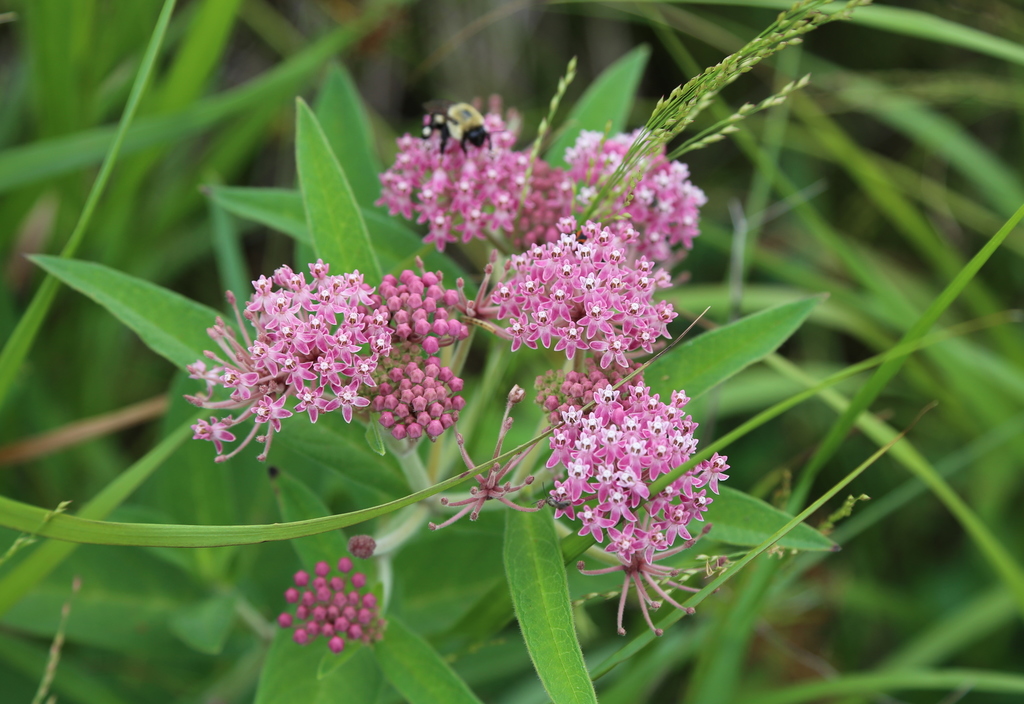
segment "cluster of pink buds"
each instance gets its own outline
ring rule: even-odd
[[[550,494],[558,516],[581,521],[580,535],[590,535],[599,543],[604,543],[607,530],[607,551],[616,555],[622,565],[604,571],[623,570],[640,592],[645,617],[648,604],[655,604],[642,587],[642,578],[663,598],[681,609],[656,582],[674,573],[653,563],[693,545],[689,523],[704,520],[703,515],[712,500],[706,492],[718,493],[718,481],[728,479],[726,458],[718,455],[697,465],[653,496],[648,487],[659,478],[688,461],[698,444],[692,433],[698,425],[682,410],[689,400],[683,392],[674,392],[667,405],[641,381],[626,385],[627,394],[608,384],[593,391],[594,408],[584,414],[573,406],[562,412],[563,423],[549,439],[553,452],[546,466],[565,468]],[[685,541],[681,546],[674,546],[678,539]],[[674,588],[687,589],[673,582]]]
[[[394,165],[381,175],[382,195],[377,204],[387,206],[390,212],[429,226],[425,240],[443,250],[448,243],[503,236],[520,252],[532,245],[558,241],[561,232],[554,225],[560,218],[583,213],[617,167],[637,134],[622,134],[609,138],[598,132],[583,131],[574,145],[566,150],[567,170],[553,167],[538,158],[531,163],[528,150],[514,151],[516,132],[495,111],[483,117],[491,141],[484,147],[463,147],[451,139],[442,155],[437,134],[426,140],[406,134],[398,139],[398,153]],[[632,193],[613,192],[603,213],[623,215],[630,219],[614,222],[610,227],[620,235],[629,226],[638,233],[631,241],[631,257],[642,256],[669,267],[684,258],[698,233],[699,208],[707,201],[704,193],[690,182],[687,165],[669,161],[662,155],[649,158],[622,182],[637,184]]]
[[[511,340],[513,352],[523,345],[533,348],[540,346],[564,352],[571,359],[577,351],[592,352],[603,370],[612,365],[627,368],[635,355],[652,353],[659,338],[668,337],[667,326],[676,316],[671,304],[653,299],[656,288],[670,285],[664,270],[655,270],[652,262],[642,257],[634,262],[627,257],[627,250],[637,233],[629,227],[618,236],[610,229],[588,221],[577,233],[575,219],[563,218],[558,225],[563,234],[557,242],[532,246],[526,253],[512,256],[509,265],[516,273],[496,286],[490,296],[490,306],[477,311],[477,316],[509,321],[498,333]]]
[[[370,643],[381,639],[386,623],[380,615],[376,595],[368,591],[363,591],[367,581],[365,574],[358,572],[349,575],[353,568],[351,559],[343,556],[336,565],[340,575],[330,576],[331,566],[323,560],[315,565],[315,578],[311,579],[307,571],[299,571],[294,576],[295,586],[285,590],[284,597],[289,604],[296,604],[295,614],[284,612],[277,619],[280,627],[293,629],[292,639],[300,645],[306,645],[322,635],[326,640],[328,648],[336,654],[342,652],[347,640]]]
[[[312,280],[284,265],[270,278],[263,276],[253,283],[255,290],[243,314],[256,330],[254,340],[249,334],[236,307],[236,318],[243,341],[220,319],[207,331],[223,352],[223,358],[212,351],[205,354],[216,365],[209,369],[202,360],[188,367],[191,378],[207,382],[204,395],[185,397],[202,408],[233,411],[231,415],[193,424],[194,438],[213,441],[218,454],[217,461],[229,459],[255,438],[265,446],[259,458],[265,461],[273,434],[281,429],[281,420],[294,414],[285,406],[290,396],[297,400],[294,412],[307,413],[312,423],[323,413],[340,410],[349,423],[355,409],[368,406],[370,401],[359,393],[360,386],[374,386],[373,375],[380,357],[390,354],[392,335],[388,316],[369,313],[373,290],[358,271],[340,276],[328,276],[328,265],[320,260],[309,266]],[[239,447],[227,455],[223,454],[223,443],[236,440],[231,428],[250,419],[256,422]],[[222,386],[231,392],[228,401],[211,401],[214,387]],[[228,300],[234,307],[235,299],[229,291]],[[256,436],[261,427],[266,433]]]
[[[370,410],[380,414],[380,422],[398,440],[426,437],[433,440],[454,424],[465,402],[460,395],[464,383],[435,356],[440,349],[468,337],[468,327],[450,316],[461,299],[460,291],[443,288],[442,273],[424,272],[420,275],[405,269],[398,279],[386,274],[372,302],[382,319],[387,314],[393,332],[391,353],[379,359],[375,376],[376,386],[366,393],[371,402]]]

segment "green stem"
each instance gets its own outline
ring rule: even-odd
[[[405,516],[397,517],[395,523],[397,524],[386,533],[376,538],[375,556],[383,556],[398,550],[412,537],[416,534],[431,512],[424,504],[420,503],[410,507],[404,512]]]

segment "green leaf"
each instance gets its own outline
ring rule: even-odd
[[[377,662],[387,679],[410,704],[433,704],[439,702],[447,704],[471,704],[480,702],[466,684],[428,643],[392,616],[388,623],[386,635],[374,648]]]
[[[250,285],[251,277],[249,276],[234,218],[222,207],[212,201],[209,206],[213,246],[221,288],[232,291],[240,298],[245,298]]]
[[[615,134],[623,130],[636,94],[637,88],[650,55],[650,47],[641,44],[607,67],[587,89],[571,110],[561,133],[548,149],[546,160],[554,166],[565,167],[564,153],[567,148],[573,145],[582,130],[604,131],[610,122],[610,134]]]
[[[855,696],[873,697],[903,690],[924,690],[961,691],[969,688],[972,692],[1017,695],[1002,700],[1009,701],[1024,695],[1024,676],[1014,673],[975,669],[951,669],[942,670],[910,670],[891,672],[871,672],[842,675],[824,680],[801,683],[778,690],[758,694],[758,701],[764,704],[794,704]]]
[[[165,0],[156,25],[151,35],[118,126],[107,148],[106,144],[100,152],[105,154],[102,165],[90,190],[74,229],[64,245],[60,255],[69,258],[73,256],[83,240],[94,212],[105,189],[153,69],[167,30],[176,0]],[[53,278],[47,277],[34,295],[31,302],[0,351],[0,406],[4,402],[45,319],[60,287]],[[6,155],[15,150],[5,150],[0,156],[0,163]],[[21,176],[16,165],[14,173]]]
[[[217,655],[221,652],[235,621],[235,596],[230,594],[220,594],[193,605],[181,608],[172,615],[169,621],[170,630],[190,647],[199,652],[210,655]]]
[[[326,645],[321,638],[303,647],[294,643],[289,630],[281,629],[275,636],[261,671],[255,702],[259,704],[335,704],[340,701],[372,703],[376,701],[383,682],[383,678],[373,659],[369,648],[359,648],[357,653],[341,666],[328,672],[321,680],[317,675]],[[344,650],[338,657],[344,657]]]
[[[379,423],[371,421],[366,427],[365,438],[370,449],[377,454],[381,456],[385,455],[386,451],[380,431]]]
[[[234,187],[222,186],[206,186],[203,190],[215,203],[227,211],[244,219],[252,221],[288,235],[303,243],[311,244],[302,197],[299,192],[291,189]]]
[[[214,202],[233,214],[286,234],[303,243],[312,244],[306,222],[301,193],[290,189],[208,186],[203,189]],[[421,237],[397,218],[385,215],[372,208],[362,208],[361,213],[383,270],[397,273],[398,268],[410,268],[415,266],[414,256],[421,255],[427,270],[444,272],[449,287],[460,277],[467,277],[466,272],[448,257],[436,251],[434,247],[424,248]],[[471,281],[466,281],[467,295],[474,296],[475,288]]]
[[[280,473],[274,482],[283,521],[294,521],[330,515],[329,511],[320,499],[311,489],[299,480],[285,473]],[[303,569],[312,570],[317,562],[326,561],[333,568],[341,557],[350,555],[347,548],[347,540],[341,529],[293,540],[292,545],[299,557]]]
[[[654,391],[666,398],[675,390],[684,390],[692,398],[696,398],[753,363],[773,352],[796,331],[823,297],[817,296],[768,309],[702,334],[694,339],[681,344],[673,350],[654,361],[645,372],[644,378]]]
[[[343,66],[331,65],[315,102],[315,113],[341,166],[349,180],[356,199],[361,206],[370,208],[379,197],[381,188],[378,175],[384,170],[374,150],[375,140],[369,119],[357,88],[348,71]]]
[[[391,498],[405,495],[407,488],[407,483],[391,460],[382,460],[367,450],[366,444],[360,436],[358,424],[348,424],[337,414],[319,416],[318,423],[295,423],[284,426],[281,433],[275,437],[275,448],[279,447],[316,463],[325,469],[342,474],[347,481],[373,490],[381,496]]]
[[[318,680],[325,679],[359,653],[364,648],[364,644],[360,641],[347,640],[343,652],[335,654],[331,651],[324,652],[319,663],[316,676]]]
[[[530,513],[507,511],[504,556],[509,588],[523,637],[537,673],[554,704],[566,704],[578,702],[597,702],[596,695],[585,665],[575,629],[562,556],[551,517],[546,512]]]
[[[212,345],[206,331],[219,314],[213,309],[159,286],[96,263],[36,254],[31,260],[67,285],[84,294],[102,306],[137,334],[150,349],[182,368],[203,357],[203,351]]]
[[[709,506],[706,517],[713,527],[708,537],[717,541],[740,546],[754,546],[760,544],[792,519],[791,515],[773,507],[761,500],[735,489],[720,485],[720,493]],[[839,548],[834,542],[807,524],[800,524],[784,536],[778,543],[781,547],[807,551],[830,551]]]
[[[305,102],[298,98],[297,107],[296,159],[307,223],[316,253],[331,266],[332,273],[340,274],[359,270],[370,283],[381,280],[381,268],[371,244],[365,222],[347,178],[331,149],[330,145],[313,112]]]

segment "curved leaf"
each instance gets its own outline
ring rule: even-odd
[[[365,222],[348,180],[313,112],[305,102],[298,98],[297,105],[296,157],[300,187],[306,214],[306,220],[316,253],[329,264],[334,275],[359,270],[370,282],[380,281],[381,269],[371,244]]]
[[[290,631],[281,628],[275,636],[262,668],[255,700],[256,704],[292,704],[299,701],[305,704],[334,704],[339,701],[360,702],[375,702],[384,680],[371,655],[370,649],[364,647],[341,666],[326,672],[322,678],[318,678],[323,653],[328,651],[322,639],[302,647],[293,642]],[[338,657],[345,657],[345,650]]]
[[[645,380],[655,392],[667,397],[675,390],[684,390],[692,398],[696,398],[753,363],[773,352],[798,329],[823,297],[822,295],[771,308],[702,334],[655,360],[644,373]]]
[[[543,685],[555,704],[598,701],[585,665],[575,629],[562,556],[550,514],[507,511],[504,556],[509,587],[516,614],[528,651]]]
[[[29,259],[70,287],[84,294],[102,306],[137,334],[150,349],[182,368],[203,357],[203,351],[211,346],[211,341],[205,331],[219,315],[217,311],[162,287],[96,263],[37,254]]]
[[[641,44],[607,67],[587,89],[571,110],[562,131],[549,148],[545,159],[554,166],[566,167],[565,150],[573,145],[582,130],[604,131],[610,122],[611,128],[610,133],[614,134],[623,130],[634,100],[637,88],[650,55],[650,47]]]
[[[717,541],[740,546],[755,546],[760,544],[791,520],[792,516],[759,499],[732,488],[721,486],[719,495],[715,497],[707,512],[707,520],[714,526],[707,537]],[[810,551],[829,551],[839,549],[834,542],[807,524],[801,523],[777,542],[783,548]]]
[[[410,704],[433,704],[437,702],[448,704],[479,704],[480,700],[476,697],[466,684],[428,643],[395,618],[390,616],[385,636],[374,648],[377,662],[387,679]]]

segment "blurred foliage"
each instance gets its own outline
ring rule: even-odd
[[[823,291],[831,295],[782,351],[814,380],[893,346],[964,265],[1024,201],[1024,9],[1002,0],[913,1],[871,8],[819,30],[730,86],[696,129],[810,71],[812,85],[783,106],[751,117],[731,139],[687,156],[694,179],[709,195],[697,244],[685,266],[692,280],[675,305],[719,321]],[[323,125],[331,146],[379,167],[392,161],[395,134],[417,130],[426,99],[485,99],[494,94],[523,114],[522,145],[529,143],[569,58],[579,56],[578,74],[563,103],[571,107],[604,68],[640,44],[651,54],[626,126],[643,125],[658,98],[756,35],[785,4],[762,0],[692,3],[373,2],[270,0],[193,0],[178,7],[134,123],[76,256],[151,281],[222,311],[223,292],[293,259],[293,240],[229,215],[200,190],[207,186],[296,187],[294,96],[330,101],[316,86],[343,64],[365,102],[372,141],[345,145],[352,120]],[[595,682],[601,702],[676,701],[699,703],[799,700],[793,684],[823,681],[852,703],[888,690],[902,702],[937,702],[933,686],[964,695],[942,701],[1013,702],[1021,695],[938,673],[970,667],[1024,675],[1024,631],[1018,606],[960,523],[893,458],[884,458],[849,490],[869,495],[831,534],[844,548],[837,556],[761,557],[685,621]],[[6,701],[31,701],[74,574],[82,576],[53,690],[65,702],[251,701],[281,592],[299,562],[286,543],[183,550],[87,546],[76,549],[0,619],[0,674]],[[7,340],[43,277],[24,255],[59,253],[76,224],[134,80],[162,4],[153,0],[22,0],[0,19],[0,339]],[[93,301],[63,288],[0,408],[0,494],[49,509],[68,499],[78,509],[187,417],[173,368]],[[913,431],[914,447],[953,487],[1019,565],[1024,559],[1024,473],[1024,341],[1019,316],[1003,315],[1000,323],[916,353],[870,408],[875,416],[902,429],[933,399],[940,403]],[[430,641],[484,702],[545,702],[515,626],[467,644],[453,627],[502,579],[500,518],[486,512],[478,523],[418,537],[395,559],[395,602],[406,627]],[[265,470],[250,458],[214,466],[209,448],[187,444],[176,451],[111,518],[143,522],[270,523],[279,518]],[[733,486],[784,506],[801,468],[835,421],[831,407],[813,399],[729,446]],[[797,374],[771,363],[753,366],[697,402],[704,444],[725,434],[748,416],[805,388]],[[282,436],[279,459],[338,513],[404,494],[398,470],[387,480],[348,481],[316,453],[315,438],[289,443]],[[944,317],[940,327],[999,313],[1024,301],[1024,230],[1018,228]],[[614,604],[591,598],[575,610],[591,672],[623,644],[614,635]],[[73,423],[166,393],[171,404],[163,421],[151,411],[48,450]],[[857,428],[807,488],[817,497],[877,448],[874,438]],[[203,607],[236,612],[220,633],[191,629]],[[611,588],[568,571],[571,597]],[[343,687],[367,669],[354,659],[328,676]],[[402,700],[389,685],[359,680],[379,703]],[[372,226],[374,183],[352,186]],[[0,577],[29,562],[39,544],[19,550],[2,567]],[[841,688],[861,674],[881,677],[875,688]],[[19,456],[20,442],[49,431],[40,448]],[[505,373],[509,383],[538,373],[511,363]],[[850,398],[868,378],[859,375],[838,390]],[[842,505],[842,495],[811,522],[821,522]],[[910,672],[936,673],[932,680],[898,676]],[[354,473],[374,459],[355,454]]]

